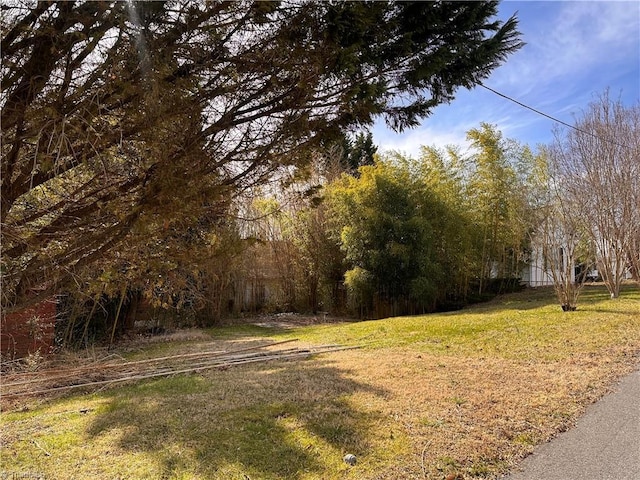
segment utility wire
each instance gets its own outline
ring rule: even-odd
[[[479,81],[479,85],[497,95],[533,112],[545,117],[579,132],[596,138],[608,143],[625,148],[630,148],[629,146],[601,137],[598,135],[588,131],[579,128],[573,125],[567,123],[541,111],[527,105],[495,90],[485,85]]]

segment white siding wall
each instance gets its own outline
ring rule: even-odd
[[[549,269],[553,267],[549,265],[545,265],[545,260],[543,255],[541,249],[534,247],[528,264],[522,273],[523,282],[528,286],[534,287],[549,286],[553,286],[553,278],[552,273]],[[571,281],[575,281],[575,266],[572,266],[571,271]],[[563,261],[567,262],[566,256],[563,256]]]

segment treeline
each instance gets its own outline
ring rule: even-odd
[[[637,280],[637,225],[638,177],[630,171],[637,167],[630,149],[635,137],[617,135],[624,155],[600,155],[597,163],[580,164],[580,152],[569,141],[579,141],[572,132],[536,153],[513,139],[505,139],[496,127],[485,123],[467,132],[470,149],[423,147],[417,159],[397,152],[377,153],[370,134],[348,137],[317,150],[304,169],[293,167],[270,183],[252,189],[217,210],[213,221],[204,216],[184,230],[167,223],[165,239],[143,245],[139,240],[84,271],[82,287],[69,295],[68,318],[61,336],[63,343],[85,342],[97,336],[113,336],[142,320],[166,326],[209,326],[238,315],[268,312],[303,312],[373,318],[454,309],[520,287],[523,268],[539,261],[548,281],[555,286],[560,304],[569,311],[575,309],[585,273],[597,267],[614,297],[622,280],[629,275]],[[616,107],[615,122],[626,125],[638,112],[610,102],[606,97],[591,106],[592,116],[605,108]],[[612,187],[629,195],[617,201],[617,210],[605,201]],[[600,247],[602,243],[626,248],[617,253]],[[597,171],[608,183],[579,173]],[[604,228],[604,221],[629,228]],[[611,152],[606,138],[597,144]],[[590,197],[603,199],[595,204]]]
[[[493,125],[483,124],[467,133],[473,148],[464,154],[456,146],[445,150],[425,146],[417,159],[397,153],[386,153],[376,157],[376,162],[339,175],[331,158],[326,158],[315,179],[323,188],[300,188],[313,182],[293,185],[287,193],[270,199],[272,209],[278,215],[267,220],[274,235],[261,239],[275,251],[286,249],[278,265],[291,273],[283,275],[309,295],[295,297],[300,308],[311,310],[336,308],[361,317],[379,317],[455,308],[517,286],[523,264],[527,257],[532,217],[528,198],[531,194],[535,157],[527,146],[503,138]]]
[[[306,170],[296,169],[226,205],[225,215],[216,212],[215,223],[201,217],[198,225],[182,230],[167,224],[165,240],[142,245],[139,240],[86,270],[83,275],[86,280],[66,311],[71,314],[63,338],[87,341],[91,333],[112,336],[146,318],[173,325],[209,326],[229,317],[256,312],[321,312],[370,318],[456,308],[518,286],[521,269],[527,256],[530,221],[531,176],[536,158],[526,146],[504,138],[493,125],[483,124],[467,133],[473,147],[466,153],[456,146],[443,150],[425,146],[417,159],[393,152],[378,154],[368,134],[337,142],[317,152]]]
[[[499,277],[512,282],[527,254],[528,233],[539,227],[539,220],[554,199],[545,186],[562,186],[558,191],[570,193],[569,211],[589,212],[560,230],[571,238],[588,238],[584,255],[595,259],[614,296],[622,273],[630,263],[638,277],[637,113],[617,116],[615,108],[583,120],[589,135],[567,139],[537,156],[485,124],[469,132],[471,151],[425,149],[417,160],[390,153],[377,156],[370,136],[343,137],[382,118],[397,131],[417,125],[438,105],[452,101],[458,88],[474,88],[522,45],[515,15],[504,22],[496,20],[498,2],[188,2],[94,2],[81,0],[3,4],[2,29],[2,95],[0,236],[1,318],[61,293],[65,322],[60,323],[61,343],[86,342],[98,334],[113,339],[119,332],[147,318],[166,318],[187,325],[210,325],[229,315],[265,310],[346,312],[366,317],[450,308],[485,295]],[[557,254],[565,263],[568,250],[547,245],[541,254],[548,259]],[[608,118],[621,118],[621,123],[602,129]],[[552,238],[565,241],[552,224]]]
[[[397,131],[417,125],[439,105],[451,101],[459,88],[472,88],[488,78],[491,72],[522,46],[515,16],[499,21],[497,0],[478,2],[199,2],[184,0],[157,2],[76,1],[4,2],[2,8],[2,93],[0,238],[1,317],[65,291],[79,298],[68,310],[67,338],[79,329],[85,339],[82,315],[103,316],[110,336],[116,335],[118,326],[133,321],[126,314],[129,303],[147,303],[154,308],[195,312],[208,322],[227,311],[243,309],[252,276],[245,275],[245,263],[257,268],[247,253],[267,244],[248,230],[249,199],[276,194],[275,181],[307,171],[318,153],[341,141],[342,132],[354,132],[382,118]],[[360,166],[363,158],[356,155],[345,158],[346,166]],[[311,279],[322,274],[306,270]],[[261,297],[257,282],[253,298]]]

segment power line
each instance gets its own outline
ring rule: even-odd
[[[479,85],[495,94],[512,102],[535,113],[545,117],[563,125],[581,133],[591,136],[608,143],[625,148],[631,148],[626,145],[618,143],[608,139],[599,136],[591,132],[579,128],[573,125],[567,123],[541,111],[527,105],[523,103],[497,91],[496,90],[485,85],[479,81]]]

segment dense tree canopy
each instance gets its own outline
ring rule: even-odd
[[[369,124],[375,116],[383,115],[394,129],[413,126],[437,105],[452,99],[457,88],[475,86],[520,45],[514,17],[503,23],[495,20],[497,1],[475,2],[199,2],[176,0],[157,2],[30,1],[14,0],[2,4],[2,202],[1,206],[3,305],[20,305],[33,287],[52,289],[98,260],[118,259],[117,246],[159,245],[168,234],[174,236],[202,224],[215,225],[227,210],[235,193],[263,181],[280,166],[303,164],[316,144],[350,127]]]
[[[346,284],[355,300],[355,306],[361,307],[370,312],[374,301],[389,303],[392,307],[390,314],[396,314],[414,309],[424,311],[434,304],[438,291],[438,283],[443,277],[436,258],[435,233],[430,220],[438,216],[437,202],[419,179],[414,179],[406,165],[380,161],[374,166],[361,167],[359,178],[346,175],[332,185],[329,191],[336,231],[350,269],[345,274]]]
[[[327,191],[334,228],[346,260],[345,282],[351,294],[352,304],[359,307],[362,313],[379,316],[409,313],[457,306],[501,286],[492,284],[517,285],[529,245],[529,236],[534,220],[528,196],[537,159],[528,148],[513,140],[504,138],[494,125],[483,124],[467,133],[473,144],[466,155],[453,146],[444,150],[424,146],[419,157],[414,159],[394,152],[380,155],[374,165],[361,167],[357,176],[347,175],[329,185]]]

